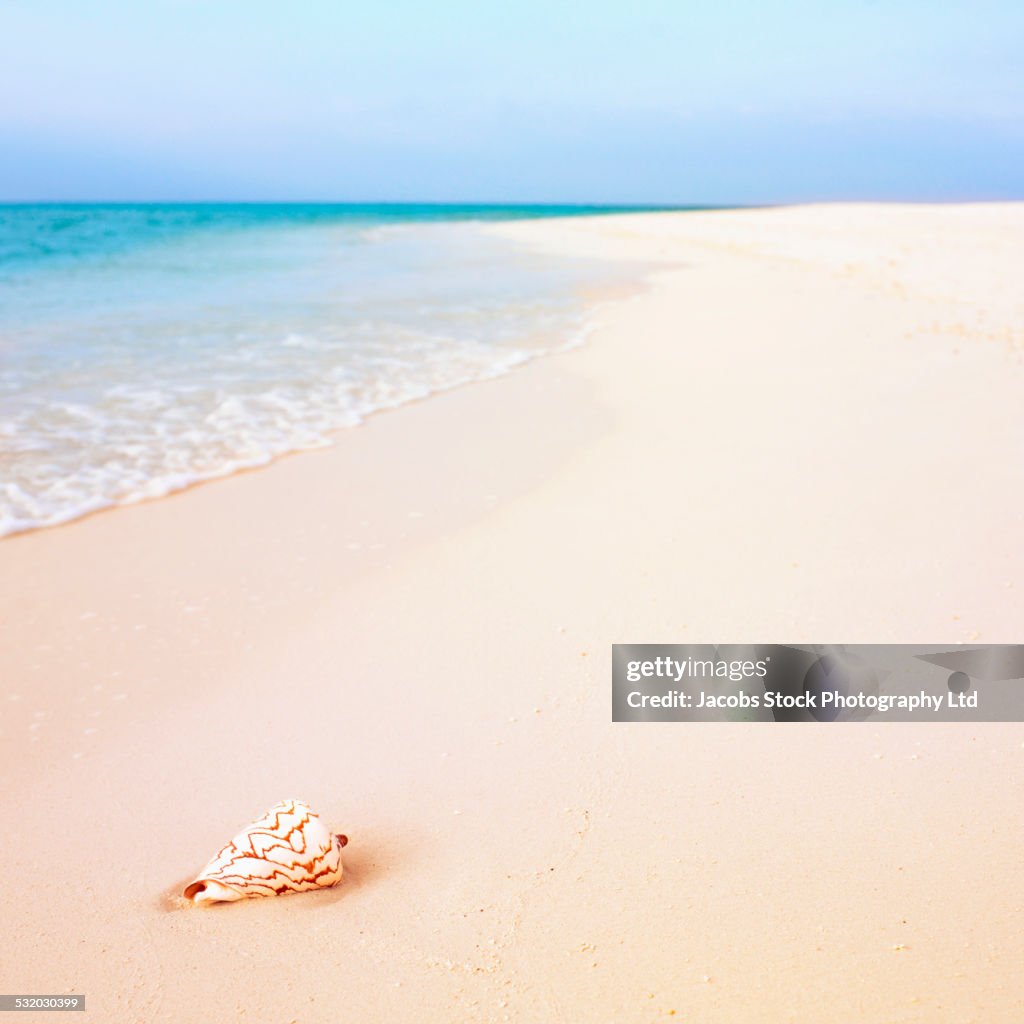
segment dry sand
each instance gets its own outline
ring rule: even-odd
[[[569,1021],[1014,1021],[1024,1020],[1021,855],[1024,832],[1024,725],[614,725],[609,721],[612,642],[1020,642],[1024,585],[1024,322],[1018,276],[1024,263],[1024,206],[820,207],[725,213],[635,215],[494,227],[550,252],[590,252],[635,262],[645,291],[599,309],[600,328],[584,347],[378,417],[334,446],[169,498],[0,542],[4,804],[2,992],[85,993],[89,1019],[106,1022]],[[346,879],[335,891],[198,910],[180,907],[173,894],[239,826],[280,798],[302,796],[349,838]]]

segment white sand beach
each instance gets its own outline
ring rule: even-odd
[[[1024,1018],[1021,844],[1024,833],[1024,725],[613,725],[609,706],[613,642],[1019,642],[1024,598],[1024,203],[951,206],[833,205],[725,212],[640,214],[511,223],[488,229],[553,254],[604,256],[637,264],[634,294],[596,297],[596,329],[583,346],[390,412],[338,434],[336,445],[161,499],[0,541],[0,685],[5,820],[0,992],[84,993],[89,1019],[106,1022],[470,1021],[1017,1022]],[[206,860],[252,817],[287,797],[303,798],[348,839],[344,881],[332,891],[195,909],[177,896]]]

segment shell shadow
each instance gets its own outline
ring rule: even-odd
[[[344,874],[339,884],[331,889],[301,895],[301,905],[307,912],[326,909],[380,883],[385,877],[408,870],[415,858],[418,846],[413,835],[399,834],[390,831],[370,829],[364,832],[349,832],[349,841],[343,853]]]

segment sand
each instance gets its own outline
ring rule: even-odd
[[[614,725],[609,721],[612,642],[1020,642],[1024,565],[1024,313],[1018,279],[1024,259],[1024,204],[950,207],[834,206],[697,214],[648,214],[494,226],[547,253],[590,253],[625,261],[641,288],[596,310],[599,327],[584,346],[384,415],[339,435],[336,446],[176,495],[0,542],[4,954],[0,959],[0,992],[85,993],[89,1019],[106,1022],[569,1021],[1015,1021],[1023,1018],[1020,862],[1024,825],[1024,725]],[[348,838],[345,881],[334,891],[196,910],[174,896],[240,825],[282,798],[303,797]]]

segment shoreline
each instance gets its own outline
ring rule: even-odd
[[[18,468],[12,469],[11,506],[0,509],[0,543],[6,538],[65,525],[96,514],[165,498],[198,486],[267,467],[287,457],[333,446],[348,430],[364,425],[368,419],[470,384],[501,377],[538,358],[575,348],[585,342],[609,297],[642,289],[645,282],[611,269],[594,272],[592,281],[562,281],[568,309],[564,324],[531,325],[525,315],[512,349],[507,348],[508,338],[490,337],[486,325],[482,332],[481,348],[490,349],[490,361],[474,367],[458,364],[458,351],[451,356],[451,365],[437,380],[406,383],[404,392],[363,401],[347,396],[340,400],[328,424],[308,421],[315,407],[301,408],[290,439],[267,440],[246,452],[245,433],[237,427],[211,439],[225,451],[211,468],[199,462],[173,471],[157,463],[120,495],[111,495],[109,481],[93,485],[87,494],[77,494],[72,508],[66,495],[55,512],[43,509],[49,498],[40,484],[29,483],[27,495],[19,494]],[[468,231],[478,249],[497,237],[507,260],[505,274],[514,275],[527,249],[520,241],[487,231],[489,220],[457,221],[381,223],[365,230],[370,233],[430,236],[437,230],[452,244]],[[546,294],[522,295],[522,309],[546,301]],[[147,455],[160,450],[160,444],[136,445]],[[403,366],[406,373],[426,372],[414,362]],[[140,474],[132,455],[124,472]],[[18,517],[19,497],[24,505],[37,508]],[[256,427],[260,408],[251,409]],[[607,265],[607,260],[595,260],[595,266]],[[164,439],[173,447],[177,438]],[[92,464],[94,476],[102,468]],[[602,219],[608,213],[593,214]]]
[[[426,394],[403,399],[361,414],[358,422],[331,427],[319,443],[272,453],[253,462],[233,465],[178,485],[170,484],[162,492],[116,499],[83,511],[69,512],[66,517],[0,532],[0,543],[11,537],[62,526],[99,514],[163,499],[176,494],[238,475],[263,470],[283,459],[331,447],[348,431],[363,426],[368,419],[428,400],[446,392],[500,377],[516,371],[525,364],[580,347],[599,326],[601,308],[633,298],[650,288],[658,273],[674,266],[676,261],[662,253],[655,257],[649,251],[638,254],[623,246],[595,257],[593,249],[579,243],[590,241],[583,232],[566,245],[566,234],[558,226],[568,227],[570,238],[575,221],[605,223],[611,218],[711,215],[843,209],[866,210],[936,211],[946,209],[996,211],[1020,204],[995,200],[963,203],[855,203],[775,204],[739,207],[691,207],[652,209],[626,207],[583,214],[502,220],[456,221],[455,226],[471,224],[483,234],[503,238],[541,253],[620,262],[637,262],[649,264],[644,273],[613,285],[583,288],[585,311],[584,321],[568,341],[536,350],[536,336],[524,340],[527,351],[521,360],[501,365],[488,373],[437,386]],[[531,232],[531,225],[554,225],[556,242],[552,246],[550,231]],[[779,255],[750,248],[750,254],[773,256]],[[417,208],[425,204],[392,204]]]
[[[4,788],[18,831],[5,881],[12,953],[0,970],[7,991],[85,992],[91,1011],[113,1022],[249,1015],[306,1022],[403,1017],[411,1004],[436,1020],[779,1019],[1017,1019],[1024,1003],[1008,980],[1023,951],[1012,898],[1022,820],[1021,725],[871,727],[612,725],[608,703],[611,642],[1013,642],[1020,630],[1024,357],[1013,285],[1024,203],[997,209],[831,206],[720,213],[634,214],[494,226],[548,252],[601,253],[657,265],[635,298],[609,304],[586,344],[371,418],[327,449],[0,543]],[[294,795],[350,837],[338,890],[200,911],[180,909],[174,893],[245,820]],[[59,834],[75,880],[56,885],[38,841]],[[985,876],[962,885],[964,865],[980,864]],[[57,968],[46,953],[60,941],[67,952]]]

